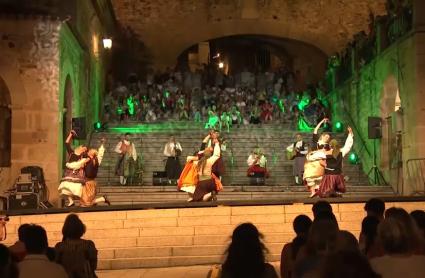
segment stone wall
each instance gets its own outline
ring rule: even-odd
[[[253,223],[264,236],[264,242],[269,251],[267,255],[267,261],[280,261],[280,255],[283,245],[291,241],[295,235],[293,230],[292,223],[295,217],[301,214],[305,214],[312,218],[312,204],[296,204],[261,206],[223,206],[215,207],[130,210],[95,212],[84,212],[78,213],[87,228],[84,238],[93,240],[98,250],[98,269],[117,269],[167,267],[222,263],[224,252],[230,241],[232,232],[237,225],[247,222]],[[26,223],[34,223],[42,225],[47,231],[50,246],[53,246],[63,238],[61,232],[66,213],[12,216],[8,225],[8,238],[5,245],[13,244],[17,239],[17,230],[20,225]],[[349,231],[358,237],[361,229],[361,221],[365,217],[364,202],[358,203],[333,203],[332,208],[341,229]],[[386,207],[402,207],[408,211],[425,209],[425,202],[387,202]]]
[[[257,0],[231,0],[227,1],[215,0],[184,0],[180,1],[154,0],[133,1],[129,0],[112,0],[113,5],[117,19],[125,26],[131,27],[152,53],[154,62],[156,67],[174,66],[178,55],[187,48],[200,42],[221,37],[235,35],[267,35],[275,37],[292,39],[316,46],[328,55],[343,48],[351,40],[353,35],[363,30],[367,31],[370,12],[379,15],[385,14],[385,0],[331,1],[321,1],[311,0],[307,1]]]
[[[12,185],[22,167],[30,165],[41,166],[45,171],[45,178],[50,191],[56,192],[58,178],[57,159],[58,136],[56,128],[59,122],[59,98],[58,94],[59,82],[59,36],[60,22],[38,18],[4,18],[0,19],[0,54],[0,75],[11,94],[12,122],[12,164],[10,168],[5,168],[2,172],[1,190],[4,190]]]
[[[386,179],[397,189],[397,184],[399,193],[408,194],[412,191],[407,178],[406,165],[407,160],[412,158],[425,157],[424,139],[425,131],[423,127],[425,123],[425,94],[421,91],[420,84],[424,78],[423,65],[424,58],[419,49],[423,49],[423,35],[419,33],[411,33],[388,48],[369,64],[365,66],[359,71],[358,76],[350,79],[342,86],[336,89],[332,94],[333,112],[334,121],[341,120],[347,124],[353,124],[355,128],[356,140],[354,148],[360,155],[363,166],[366,172],[372,167],[374,144],[376,149],[377,165],[383,172]],[[402,157],[403,173],[398,173],[404,176],[404,188],[397,179],[397,170],[390,170],[394,167],[389,160],[388,148],[392,144],[391,137],[388,133],[392,124],[386,120],[394,112],[397,90],[401,100],[403,129],[401,138],[402,144]],[[382,117],[383,121],[382,132],[383,138],[374,140],[368,138],[368,116]],[[364,145],[360,137],[364,140]]]
[[[101,102],[105,85],[105,69],[108,65],[107,58],[108,53],[103,49],[102,38],[108,34],[92,1],[73,1],[78,11],[77,16],[63,20],[51,20],[47,17],[23,16],[3,16],[0,20],[0,75],[11,95],[12,117],[12,166],[0,171],[1,191],[13,185],[22,166],[35,165],[43,168],[50,195],[50,201],[55,203],[58,198],[57,187],[62,175],[64,136],[70,130],[72,117],[85,117],[87,136],[91,132],[94,122],[98,121],[101,113]],[[66,101],[65,92],[68,88],[70,98],[67,102],[71,104],[68,110],[64,109]],[[85,143],[83,139],[75,144]]]

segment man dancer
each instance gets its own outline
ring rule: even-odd
[[[110,206],[110,203],[106,196],[101,196],[103,197],[96,198],[97,188],[97,184],[96,179],[99,167],[102,161],[105,149],[104,146],[105,140],[106,139],[102,138],[101,145],[98,150],[92,149],[88,150],[88,160],[85,165],[84,169],[86,181],[83,187],[80,202],[80,206],[85,207],[89,207],[97,204],[103,202]]]
[[[223,139],[222,141],[220,137],[220,132],[217,130],[210,130],[209,134],[205,137],[201,145],[200,150],[200,151],[204,151],[207,148],[214,148],[214,141],[217,140],[219,141],[220,149],[222,151],[226,151],[226,145]],[[220,157],[215,162],[212,167],[212,171],[217,178],[221,179],[222,175],[223,177],[225,171],[224,164],[222,157],[222,155],[220,155]]]
[[[305,158],[307,153],[308,153],[308,149],[306,145],[303,140],[302,136],[300,133],[296,134],[296,142],[287,147],[287,151],[291,153],[292,153],[294,161],[293,168],[293,174],[295,178],[295,182],[297,186],[298,185],[302,184],[303,175],[304,171]]]
[[[119,142],[117,144],[114,151],[119,154],[115,170],[116,175],[120,176],[120,184],[125,185],[128,177],[131,175],[131,158],[135,162],[137,159],[137,154],[136,149],[134,145],[130,140],[130,133],[126,133],[123,139]]]
[[[179,178],[182,169],[181,168],[179,157],[180,156],[182,152],[182,148],[179,142],[176,141],[174,136],[171,136],[170,141],[165,145],[164,150],[164,154],[167,158],[165,169],[170,184]]]

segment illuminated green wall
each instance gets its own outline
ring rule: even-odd
[[[418,93],[416,89],[416,69],[415,58],[416,54],[415,43],[415,34],[411,33],[388,48],[370,63],[362,68],[355,76],[349,79],[342,85],[333,90],[331,94],[332,112],[334,122],[339,120],[345,123],[345,125],[352,125],[355,130],[355,140],[354,149],[359,155],[366,174],[373,164],[373,154],[374,142],[376,146],[377,165],[383,172],[386,179],[394,186],[397,181],[395,179],[386,160],[386,153],[388,141],[388,125],[385,118],[389,116],[394,105],[390,106],[392,101],[395,105],[395,92],[388,89],[390,83],[396,87],[398,87],[403,109],[405,109],[406,118],[414,116],[407,113],[413,113],[414,109],[408,112],[406,108],[412,107],[412,103]],[[375,116],[383,118],[383,138],[374,140],[368,138],[368,116]],[[405,141],[411,136],[414,129],[413,125],[405,120],[405,125],[403,141]],[[403,160],[407,160],[408,154],[403,149]]]

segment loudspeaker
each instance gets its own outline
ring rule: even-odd
[[[76,133],[77,134],[75,138],[76,139],[86,139],[86,121],[85,117],[80,117],[76,118],[72,118],[72,128]]]
[[[8,198],[8,210],[13,210],[32,209],[37,209],[39,204],[39,195],[37,194],[32,193],[30,194],[17,194],[9,195]]]
[[[382,119],[379,117],[368,117],[368,139],[378,139],[382,137]]]

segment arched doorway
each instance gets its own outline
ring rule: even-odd
[[[0,76],[0,167],[11,167],[11,134],[12,114],[10,106],[11,106],[11,99],[9,91],[5,83]]]
[[[63,109],[63,136],[64,140],[66,139],[72,127],[72,122],[73,93],[72,83],[69,75],[66,77],[64,94]],[[65,166],[65,164],[67,160],[67,155],[65,147],[63,150],[63,157],[62,161],[63,161],[62,166]]]
[[[401,108],[402,106],[397,79],[392,74],[384,81],[381,97],[380,113],[383,120],[382,125],[381,155],[381,162],[380,164],[381,168],[389,179],[393,180],[393,174],[401,167],[402,159],[402,141],[401,143],[402,135],[402,112]]]

